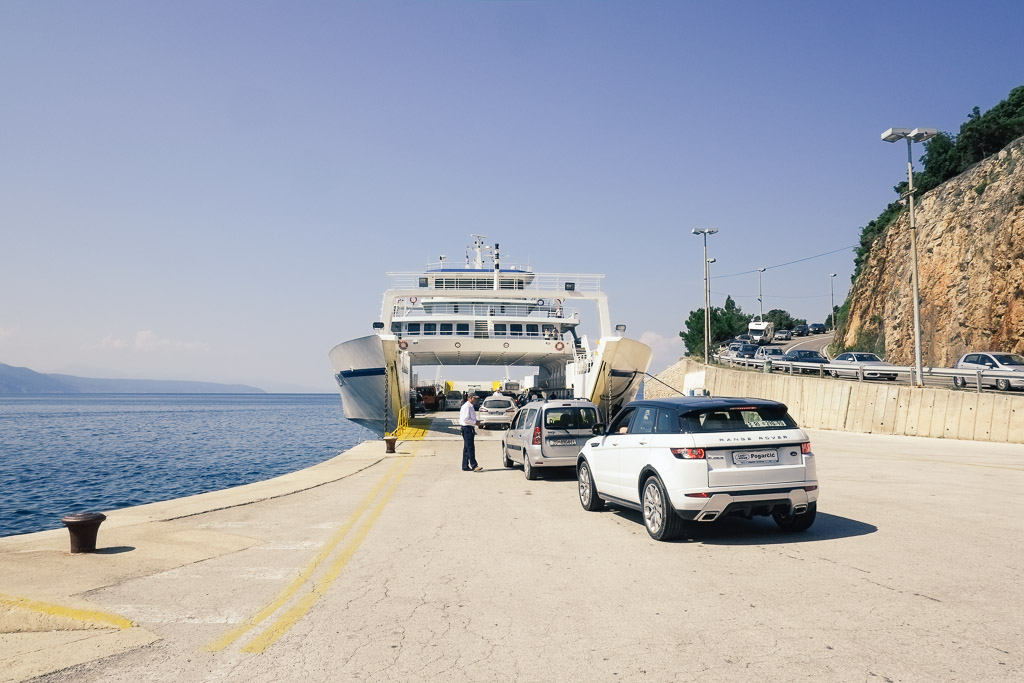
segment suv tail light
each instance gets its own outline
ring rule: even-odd
[[[811,446],[809,441],[807,442],[803,442],[799,445],[801,445],[801,454],[807,454],[811,452]]]
[[[541,445],[541,429],[539,426],[534,428],[532,443],[534,445]]]
[[[685,459],[705,459],[706,457],[705,449],[701,448],[672,448],[671,451],[676,458]]]

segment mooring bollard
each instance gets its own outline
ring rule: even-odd
[[[386,444],[386,453],[396,453],[395,448],[397,440],[397,437],[393,436],[385,436],[384,440]]]
[[[68,528],[70,536],[70,553],[82,553],[95,552],[99,525],[107,518],[101,513],[81,512],[65,515],[61,520]]]

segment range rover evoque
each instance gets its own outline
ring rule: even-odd
[[[588,512],[603,509],[605,502],[642,511],[646,531],[656,540],[671,540],[700,523],[713,522],[728,516],[770,515],[784,531],[805,531],[815,521],[818,486],[815,460],[807,434],[799,428],[782,403],[762,399],[742,398],[683,397],[634,401],[623,408],[607,426],[597,425],[577,458],[578,490],[581,504]]]

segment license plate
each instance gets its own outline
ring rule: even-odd
[[[735,451],[733,454],[733,460],[735,465],[745,465],[770,462],[778,462],[778,454],[776,450],[761,450],[757,451]]]
[[[572,446],[576,445],[576,439],[549,439],[548,441],[549,445],[556,446]]]

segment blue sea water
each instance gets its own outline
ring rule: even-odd
[[[322,462],[375,435],[344,418],[338,395],[246,394],[126,394],[0,396],[0,537],[62,527],[60,517],[72,512],[109,510],[195,494],[263,480]]]

